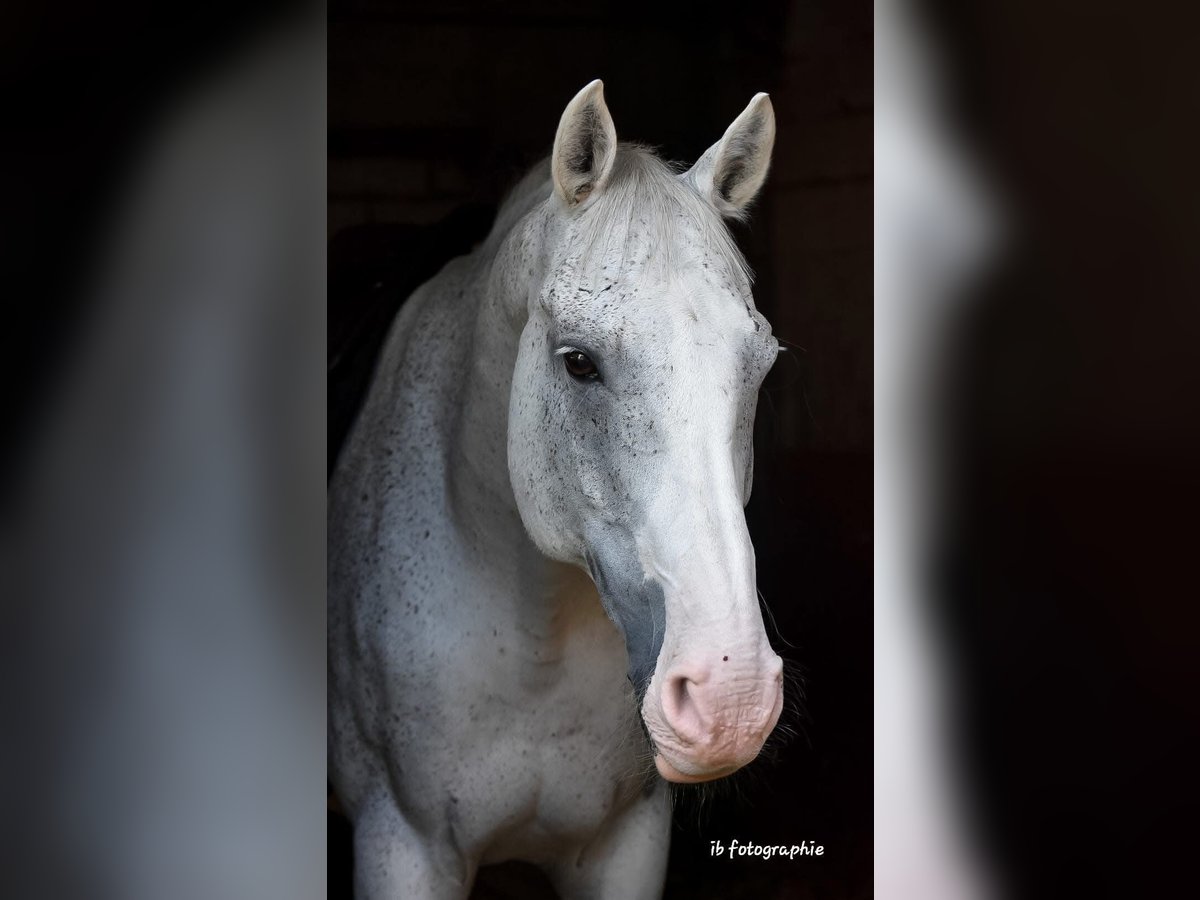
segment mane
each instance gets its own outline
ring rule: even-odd
[[[633,251],[629,238],[635,231],[642,240],[639,249],[650,254],[643,262],[669,275],[696,261],[693,255],[681,260],[676,252],[682,230],[697,238],[706,254],[723,262],[734,276],[752,282],[752,272],[718,211],[679,176],[685,167],[662,159],[646,146],[630,143],[620,143],[608,182],[593,204],[579,218],[577,226],[589,256],[604,257],[605,251],[619,249],[623,262]],[[489,241],[502,239],[515,225],[517,221],[546,200],[552,191],[548,157],[532,169],[513,189],[502,205]]]

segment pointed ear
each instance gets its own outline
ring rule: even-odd
[[[603,96],[603,83],[598,78],[582,89],[567,106],[560,120],[554,144],[551,167],[555,190],[570,208],[582,203],[590,194],[601,191],[611,171],[617,150],[617,139],[614,125]]]
[[[758,93],[729,127],[720,141],[713,145],[682,178],[688,181],[727,218],[742,218],[763,184],[769,168],[775,133],[775,118],[772,104],[766,93]]]

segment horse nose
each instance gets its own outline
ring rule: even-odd
[[[702,689],[709,679],[709,669],[684,671],[676,669],[666,678],[662,692],[662,707],[665,721],[682,743],[690,745],[701,741],[708,718],[706,691]]]
[[[729,656],[722,656],[720,661],[705,665],[685,664],[673,668],[665,678],[661,694],[661,707],[665,723],[696,763],[709,769],[742,765],[754,758],[777,721],[782,707],[782,659],[772,654],[766,661],[747,670],[743,665],[728,666]]]

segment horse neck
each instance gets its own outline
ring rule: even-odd
[[[552,655],[581,623],[605,618],[591,578],[579,568],[545,557],[528,536],[518,510],[509,474],[507,453],[510,394],[521,334],[527,321],[529,292],[534,282],[545,276],[531,260],[544,259],[542,243],[552,231],[537,205],[524,217],[517,216],[507,235],[486,243],[474,283],[473,321],[464,366],[466,376],[447,469],[448,494],[458,532],[472,551],[472,557],[487,566],[495,584],[508,584],[516,588],[510,596],[501,591],[488,602],[501,604],[491,614],[517,620],[526,639],[541,643],[541,651]]]
[[[474,293],[473,314],[463,367],[467,373],[462,387],[460,411],[452,436],[447,471],[448,493],[457,527],[476,555],[522,582],[556,576],[552,570],[558,565],[539,552],[526,533],[512,489],[507,460],[508,414],[513,372],[521,334],[527,318],[527,299],[531,277],[537,277],[523,260],[540,256],[540,248],[529,247],[530,235],[541,229],[525,227],[524,219],[496,241],[489,240],[481,252],[485,254],[471,286]]]

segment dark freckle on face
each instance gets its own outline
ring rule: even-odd
[[[725,656],[723,656],[723,661],[727,662],[729,658],[727,655]]]

